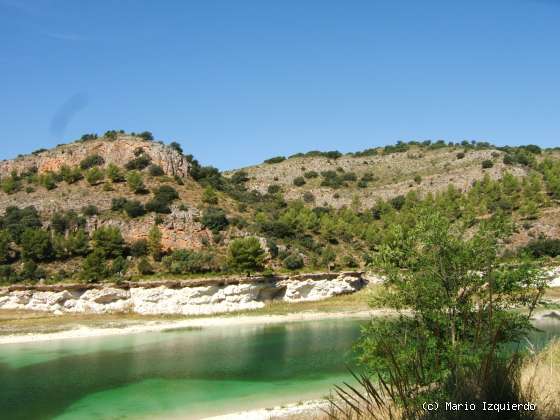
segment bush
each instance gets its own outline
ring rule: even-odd
[[[419,175],[415,175],[414,177],[414,181],[416,184],[420,184],[422,181],[422,177]]]
[[[311,203],[315,202],[315,196],[310,192],[308,191],[303,194],[303,201],[306,203]]]
[[[168,200],[161,196],[156,196],[151,199],[145,204],[145,208],[148,212],[152,212],[160,214],[167,214],[171,213],[171,209],[170,209]]]
[[[281,190],[281,186],[277,184],[272,184],[267,187],[267,192],[270,194],[275,194],[280,192]]]
[[[318,173],[315,171],[311,170],[304,173],[304,177],[308,179],[316,178],[318,177]]]
[[[101,227],[94,231],[92,237],[94,247],[94,251],[99,250],[105,258],[115,258],[123,255],[125,250],[125,242],[119,229],[115,227]]]
[[[107,168],[107,176],[113,183],[117,183],[124,182],[125,180],[124,172],[117,165],[113,164],[109,164]]]
[[[210,207],[205,210],[201,220],[202,225],[209,229],[215,233],[219,232],[224,229],[228,226],[229,222],[224,211],[220,208],[214,207]]]
[[[560,255],[560,239],[556,239],[540,238],[529,243],[525,248],[528,253],[534,257],[538,258],[546,256],[553,257]]]
[[[342,153],[338,151],[329,151],[323,153],[323,156],[329,159],[337,159],[341,157],[342,155]]]
[[[464,158],[465,157],[465,153],[464,152],[460,152],[456,154],[456,158],[459,160]]]
[[[20,190],[21,188],[21,181],[12,176],[1,180],[1,187],[3,191],[7,194],[12,194]]]
[[[231,182],[235,184],[242,184],[246,183],[249,179],[248,174],[246,171],[241,170],[234,173],[231,178]]]
[[[235,239],[230,243],[228,251],[228,264],[233,270],[243,272],[259,271],[263,269],[264,265],[265,253],[260,244],[259,240],[254,237],[247,237],[249,238]]]
[[[162,238],[162,234],[159,228],[158,228],[157,219],[155,224],[151,227],[148,233],[148,249],[150,254],[155,261],[160,261],[163,254]]]
[[[143,194],[147,192],[141,173],[137,171],[133,171],[128,174],[126,178],[127,183],[132,191],[136,194]]]
[[[0,226],[9,232],[11,237],[16,243],[20,243],[21,237],[23,233],[27,228],[38,229],[42,227],[42,224],[38,213],[35,207],[31,206],[21,209],[15,206],[6,207],[5,215],[0,219]]]
[[[26,229],[23,233],[21,238],[22,254],[24,259],[37,262],[42,261],[47,261],[51,260],[54,254],[50,234],[44,230],[36,229]]]
[[[300,187],[306,184],[304,177],[300,176],[295,178],[294,177],[293,184],[296,186]]]
[[[493,161],[491,160],[484,160],[481,165],[483,169],[488,169],[493,167],[494,165]]]
[[[180,154],[182,155],[183,154],[183,150],[181,146],[178,142],[171,142],[169,145],[170,148],[176,151]]]
[[[85,282],[91,283],[98,282],[108,277],[110,273],[109,269],[108,269],[104,253],[101,249],[96,249],[85,258],[82,264],[82,270],[80,276]]]
[[[80,162],[80,167],[82,170],[86,170],[94,167],[102,165],[106,162],[105,161],[103,157],[97,154],[93,155],[91,155],[87,157]]]
[[[126,198],[122,197],[117,197],[119,198],[113,198],[111,204],[111,210],[119,212],[124,210],[124,207],[128,200]]]
[[[344,181],[348,181],[353,182],[357,180],[357,177],[355,173],[353,172],[347,172],[342,175],[342,178]]]
[[[154,190],[154,194],[156,197],[160,197],[170,203],[179,198],[179,195],[177,191],[172,187],[168,185],[163,185],[158,188]]]
[[[130,218],[134,218],[142,216],[146,213],[146,210],[143,204],[138,201],[134,200],[130,200],[130,201],[127,200],[123,207],[123,208],[126,213]]]
[[[202,196],[202,201],[207,204],[214,205],[218,204],[218,197],[215,190],[210,186],[209,186],[205,188],[205,189]]]
[[[269,164],[274,164],[282,162],[287,159],[283,156],[277,156],[272,158],[271,158],[264,161],[264,163]]]
[[[76,166],[76,167],[71,168],[66,165],[63,165],[60,170],[59,173],[60,177],[68,184],[72,184],[76,182],[77,182],[83,178],[83,176],[80,168]]]
[[[153,134],[149,131],[145,131],[140,133],[139,132],[138,137],[139,137],[147,141],[153,141],[154,139]]]
[[[94,140],[98,138],[98,135],[94,133],[89,133],[87,134],[83,134],[80,139],[80,141],[87,141]]]
[[[134,241],[130,246],[130,255],[134,257],[138,257],[145,256],[148,254],[148,241],[145,239],[141,239]]]
[[[82,214],[84,214],[86,216],[93,216],[99,214],[99,212],[98,208],[94,205],[87,205],[82,208]]]
[[[93,186],[94,186],[100,183],[104,178],[104,174],[102,170],[97,167],[94,167],[89,170],[86,174],[86,179],[89,184]]]
[[[57,185],[56,178],[52,172],[46,172],[40,176],[39,179],[39,184],[43,186],[45,189],[50,190],[54,189]]]
[[[149,166],[148,171],[148,172],[151,176],[156,177],[162,176],[165,174],[161,166],[153,164]]]
[[[301,269],[304,265],[304,263],[303,259],[299,254],[293,253],[286,257],[283,261],[283,265],[286,269],[293,270]]]
[[[185,250],[176,250],[170,255],[163,258],[163,263],[167,270],[169,272],[173,274],[181,274],[202,273],[211,271],[213,267],[213,257],[210,253]]]
[[[131,160],[125,164],[125,168],[130,171],[131,170],[142,170],[149,166],[151,163],[151,158],[144,154],[142,154],[137,157]]]
[[[152,265],[149,262],[147,258],[141,258],[137,264],[137,268],[138,272],[142,275],[149,275],[154,274],[154,269]]]
[[[11,238],[8,232],[4,230],[0,230],[0,264],[6,264],[11,262],[13,257],[11,247]]]
[[[391,206],[396,210],[401,210],[404,205],[406,201],[406,199],[402,194],[391,199],[390,202]]]

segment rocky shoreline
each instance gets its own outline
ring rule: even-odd
[[[147,315],[166,314],[197,315],[207,315],[262,308],[268,302],[293,302],[316,301],[339,295],[353,293],[361,289],[370,282],[378,282],[380,278],[366,275],[362,272],[342,272],[338,273],[318,273],[287,276],[257,277],[238,277],[190,280],[186,281],[128,282],[117,284],[77,284],[35,285],[31,286],[15,285],[0,289],[0,309],[14,309],[52,312],[56,314],[71,313],[134,313]]]

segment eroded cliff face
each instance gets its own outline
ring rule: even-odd
[[[177,314],[190,315],[213,314],[260,308],[267,302],[278,301],[291,302],[316,301],[343,294],[354,293],[366,285],[369,281],[363,273],[355,272],[325,273],[267,278],[233,279],[180,282],[163,282],[141,285],[129,283],[118,286],[110,285],[38,286],[33,288],[15,287],[0,289],[0,309],[17,309],[53,312],[58,314],[67,313],[122,313],[131,312],[141,314]]]
[[[166,145],[151,141],[146,141],[140,138],[128,135],[119,135],[116,140],[101,139],[78,142],[60,146],[40,153],[19,157],[13,160],[5,160],[0,162],[0,176],[6,176],[14,171],[21,173],[36,168],[40,174],[48,171],[57,172],[63,165],[72,166],[79,165],[82,160],[91,155],[99,155],[103,157],[106,165],[112,163],[121,167],[134,158],[137,148],[142,148],[145,154],[149,156],[154,164],[161,166],[165,173],[172,176],[187,177],[190,165],[184,156]]]

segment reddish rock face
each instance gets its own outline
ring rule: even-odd
[[[134,153],[138,148],[142,148],[145,154],[151,158],[153,163],[161,166],[165,173],[172,176],[176,175],[183,178],[187,177],[190,165],[184,156],[180,155],[177,151],[157,142],[147,141],[140,138],[121,134],[116,140],[101,139],[72,143],[33,155],[28,155],[15,159],[0,162],[0,176],[7,176],[13,171],[20,173],[36,167],[39,173],[50,171],[57,172],[63,165],[74,166],[79,165],[82,160],[91,155],[101,155],[105,161],[105,166],[111,163],[121,167],[134,158]]]

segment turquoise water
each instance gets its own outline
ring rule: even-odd
[[[197,418],[253,408],[270,406],[325,396],[334,383],[347,379],[346,362],[351,359],[348,350],[358,335],[360,321],[338,320],[263,326],[237,326],[143,334],[114,337],[54,341],[37,344],[0,346],[0,389],[1,419],[113,419],[144,418]]]
[[[326,396],[333,384],[350,379],[345,366],[352,359],[348,351],[359,334],[359,327],[365,321],[347,320],[331,320],[266,326],[236,326],[142,334],[114,337],[54,341],[37,344],[0,346],[0,389],[1,419],[78,419],[196,418]],[[560,322],[552,320],[536,325],[546,332],[533,334],[531,341],[540,347],[553,336],[560,336]]]

